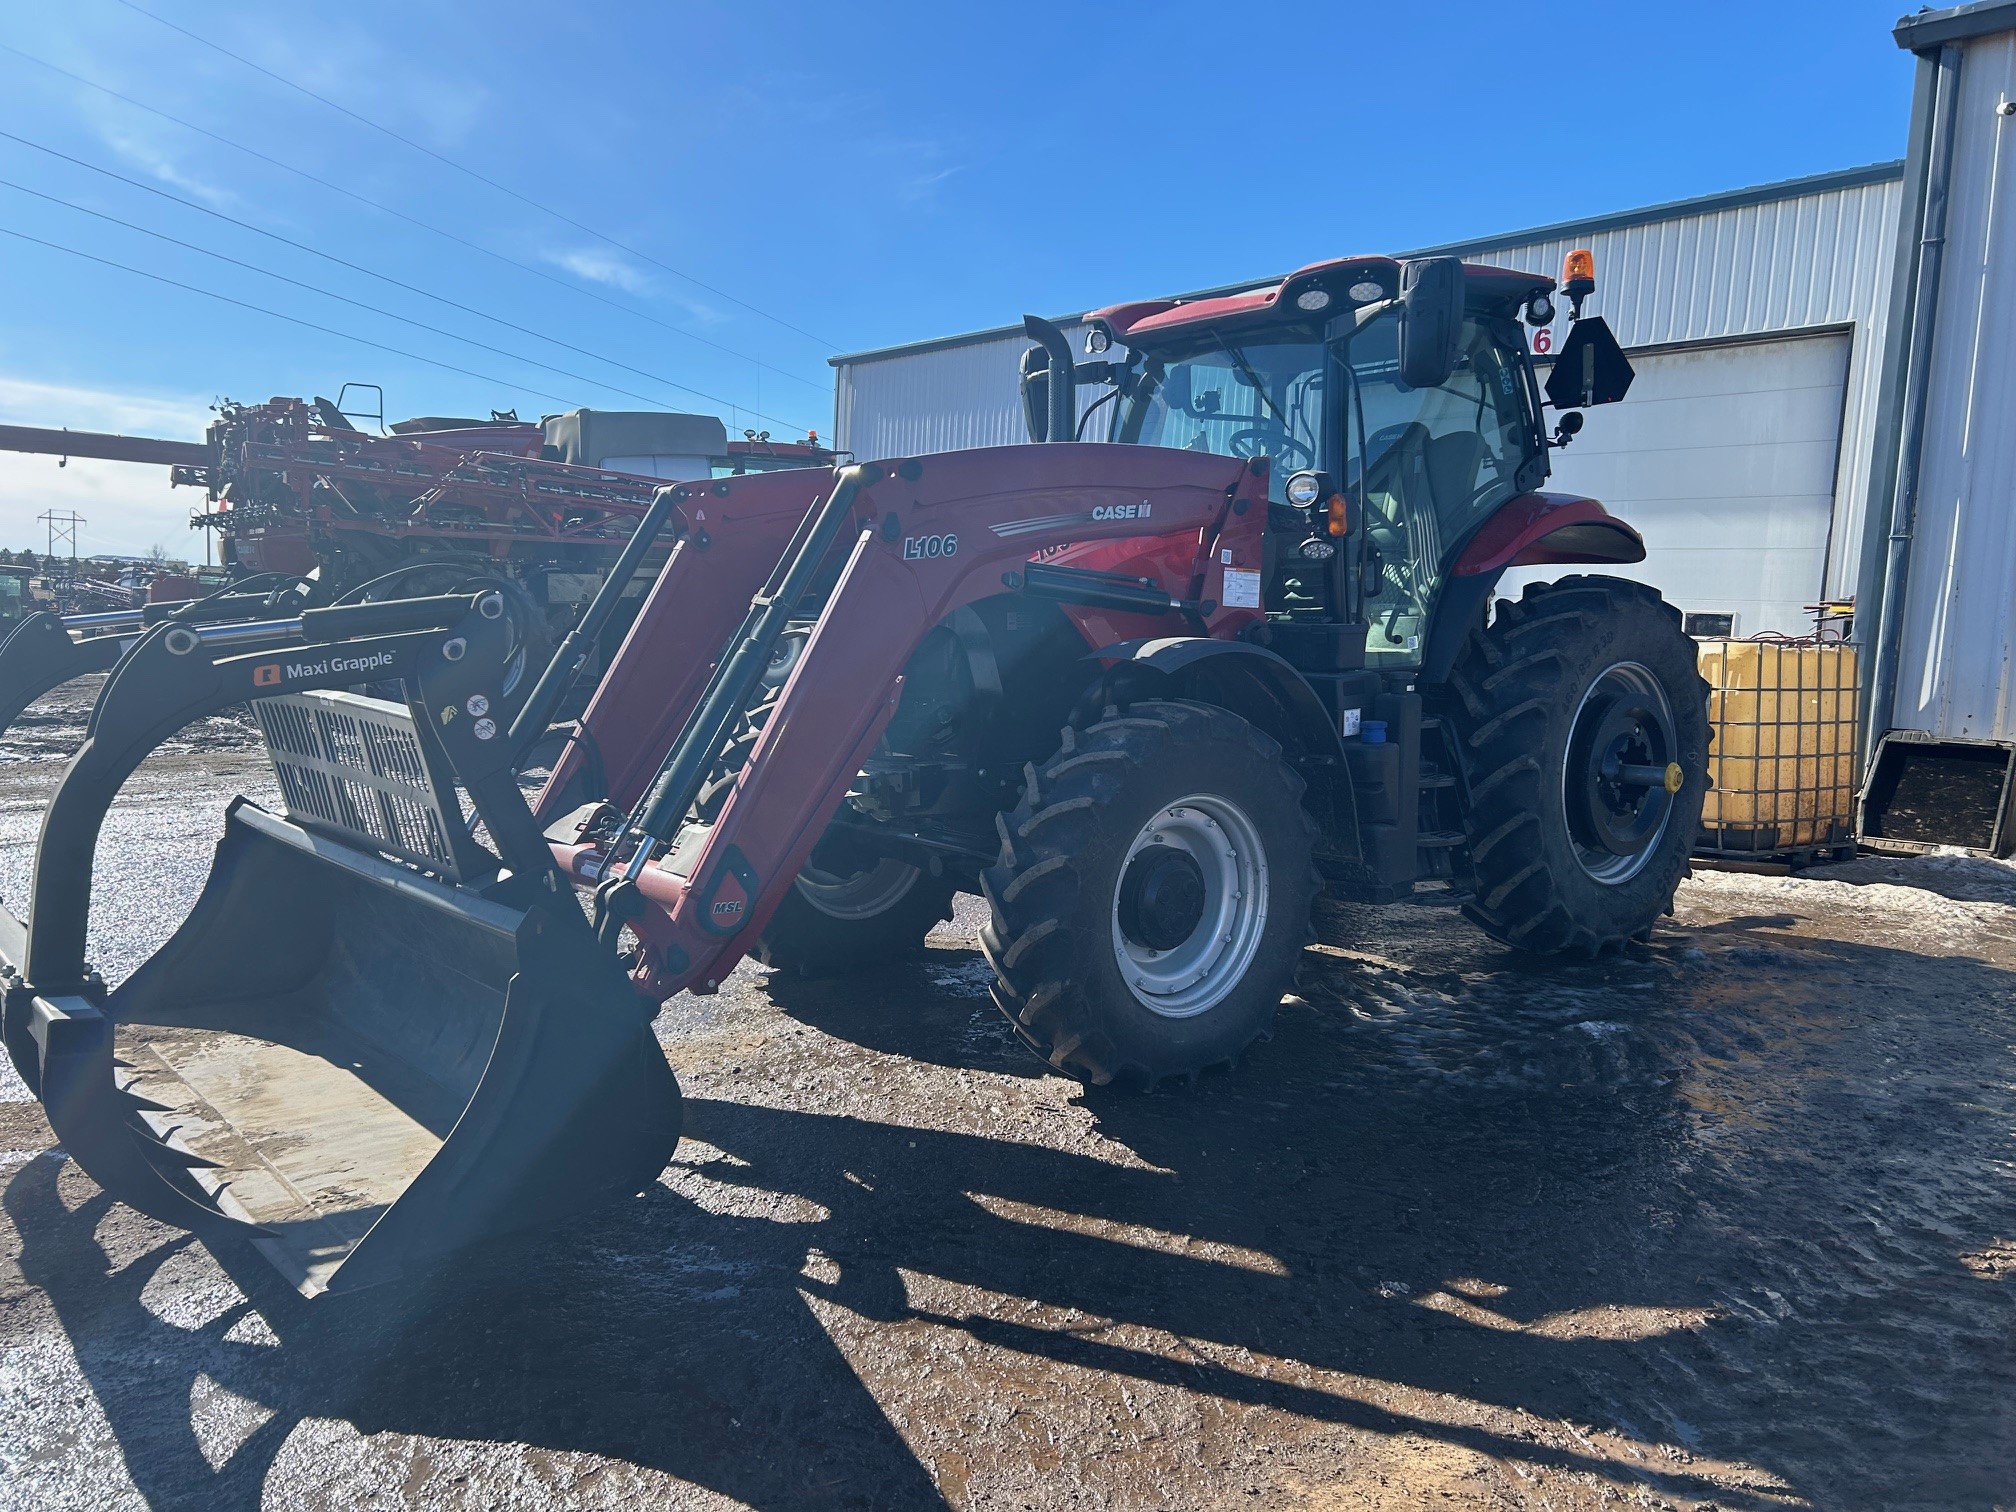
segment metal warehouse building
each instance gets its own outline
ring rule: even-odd
[[[1624,403],[1596,415],[1570,448],[1556,454],[1553,487],[1600,498],[1644,532],[1648,560],[1625,572],[1645,577],[1691,615],[1730,615],[1734,634],[1811,629],[1810,603],[1855,592],[1904,164],[1892,162],[1418,251],[1552,274],[1572,246],[1595,251],[1600,286],[1590,309],[1607,317],[1639,373]],[[1024,441],[1016,365],[1028,343],[1019,325],[835,358],[837,445],[867,459]],[[1565,335],[1565,308],[1553,330],[1532,333],[1537,354]],[[1382,248],[1308,248],[1306,260]],[[1146,297],[1155,291],[1114,288],[1111,300]]]

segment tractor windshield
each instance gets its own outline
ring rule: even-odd
[[[1285,478],[1294,471],[1320,466],[1326,362],[1323,334],[1319,328],[1285,327],[1240,342],[1222,339],[1216,331],[1200,332],[1196,346],[1161,350],[1150,354],[1115,437],[1126,442],[1242,457],[1265,454],[1274,460],[1269,490],[1278,503]]]

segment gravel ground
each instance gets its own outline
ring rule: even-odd
[[[0,1081],[0,1504],[9,1507],[1446,1507],[2016,1508],[2016,870],[1959,857],[1858,863],[1797,879],[1704,873],[1648,948],[1597,966],[1521,961],[1438,911],[1331,909],[1277,1033],[1233,1073],[1148,1097],[1101,1094],[1049,1075],[1015,1046],[988,1000],[969,907],[917,959],[847,983],[790,982],[745,965],[716,997],[676,999],[658,1020],[688,1095],[688,1139],[659,1184],[573,1233],[503,1244],[424,1285],[304,1304],[246,1250],[207,1248],[110,1202],[61,1153],[19,1082]],[[242,726],[223,720],[194,731],[139,772],[101,839],[93,949],[115,980],[163,939],[192,899],[230,794],[271,790]],[[0,894],[21,898],[40,805],[85,707],[73,691],[0,742]]]

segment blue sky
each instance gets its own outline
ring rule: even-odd
[[[0,56],[0,177],[0,285],[0,421],[198,438],[214,399],[333,393],[345,379],[382,383],[389,415],[596,408],[694,408],[778,432],[831,426],[830,354],[1274,273],[1323,256],[1430,244],[1901,156],[1912,68],[1888,37],[1900,0],[1725,4],[1422,4],[1373,10],[1331,3],[1106,5],[551,3],[354,0],[317,8],[226,0],[6,0]],[[0,544],[40,546],[43,509],[77,508],[88,551],[192,550],[190,490],[170,491],[162,471],[0,454]],[[412,354],[399,356],[20,239],[58,244]],[[406,221],[232,147],[235,142],[409,217]],[[354,270],[203,213],[207,208],[356,265]],[[84,213],[86,209],[238,260],[239,267]],[[263,74],[147,17],[146,10],[271,71]],[[81,77],[216,135],[207,137],[77,81]]]

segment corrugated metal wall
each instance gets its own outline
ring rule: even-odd
[[[1853,326],[1826,593],[1854,592],[1876,381],[1899,208],[1899,180],[1892,178],[1718,208],[1679,211],[1669,218],[1581,235],[1571,231],[1542,240],[1479,242],[1448,249],[1471,259],[1554,273],[1570,246],[1589,246],[1596,252],[1600,286],[1591,311],[1604,314],[1627,347],[1723,341],[1836,325]],[[840,446],[872,459],[1024,440],[1016,381],[1023,336],[992,333],[969,340],[840,361],[836,375],[836,432]],[[1143,291],[1115,290],[1115,298],[1140,297]]]
[[[2016,516],[2016,213],[2016,118],[1999,113],[2004,100],[2016,100],[2016,34],[2007,33],[1968,44],[1960,71],[1944,259],[1933,331],[1915,540],[1905,601],[1894,725],[1950,737],[2016,740]]]
[[[913,353],[903,352],[864,361],[842,361],[836,371],[836,445],[866,460],[1020,443],[1027,440],[1018,387],[1019,360],[1031,344],[1019,331],[1012,335],[989,335]],[[1075,352],[1081,345],[1083,326],[1064,326]]]
[[[1708,343],[1837,325],[1853,326],[1835,490],[1835,518],[1824,593],[1847,594],[1855,590],[1876,390],[1899,212],[1899,180],[1890,180],[1655,222],[1591,236],[1462,249],[1469,259],[1537,271],[1556,271],[1570,248],[1587,244],[1596,255],[1599,287],[1589,310],[1604,315],[1626,348],[1683,343]],[[1557,345],[1567,329],[1564,310],[1552,337]]]

